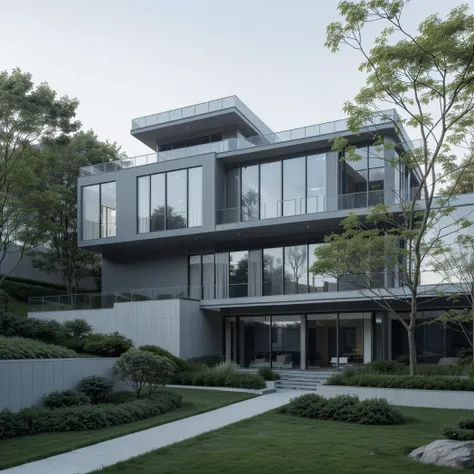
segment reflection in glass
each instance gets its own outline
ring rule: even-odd
[[[320,275],[314,275],[310,270],[309,272],[309,292],[323,292],[338,291],[338,286],[337,279],[331,277]],[[308,257],[309,255],[309,270],[316,260],[314,253],[316,247],[325,244],[309,244]]]
[[[281,161],[275,161],[277,162],[266,163],[262,164],[260,169],[261,175],[261,192],[260,201],[261,217],[262,219],[278,217],[282,216],[281,209],[282,201],[281,188]]]
[[[345,209],[367,207],[368,157],[368,147],[363,147],[356,150],[356,154],[360,159],[357,161],[342,161],[339,163],[340,171],[340,208]]]
[[[150,176],[143,176],[138,178],[138,233],[145,233],[150,231]]]
[[[306,212],[309,213],[324,212],[326,209],[326,154],[318,154],[316,155],[309,155],[307,158],[307,207]]]
[[[272,369],[289,369],[300,368],[301,362],[301,316],[272,316],[271,342],[272,358]]]
[[[298,157],[300,158],[287,159],[283,160],[283,216],[291,216],[305,213],[305,161],[305,157]]]
[[[193,298],[200,299],[201,295],[201,255],[190,255],[189,258],[189,277],[190,297]]]
[[[226,202],[225,209],[221,209],[219,217],[220,223],[228,223],[239,222],[241,218],[240,188],[240,167],[232,168],[226,170]],[[257,185],[258,183],[258,177],[257,179]],[[258,186],[257,188],[257,194],[258,192]],[[258,197],[256,202],[258,203]],[[257,217],[258,219],[258,212]]]
[[[95,185],[93,186],[89,186],[83,187],[83,215],[82,219],[83,227],[83,240],[99,239],[100,235],[100,185]]]
[[[101,238],[112,237],[116,235],[116,182],[102,183],[100,188],[101,194]]]
[[[240,356],[241,366],[257,369],[270,366],[270,330],[271,328],[269,316],[258,316],[256,317],[240,317],[240,325],[241,357]]]
[[[284,263],[285,267],[284,276],[284,286],[285,294],[291,294],[304,293],[308,291],[307,283],[308,273],[308,264],[307,245],[300,245],[298,246],[285,247],[285,258]]]
[[[229,297],[244,297],[248,295],[248,251],[240,251],[238,252],[230,252],[229,263]]]
[[[368,324],[369,329],[371,324],[371,313],[340,313],[339,318],[339,356],[344,359],[341,363],[363,363],[364,335],[364,324]]]
[[[167,229],[175,229],[187,227],[187,170],[171,171],[167,173]]]
[[[202,167],[196,167],[188,170],[189,177],[188,175],[189,183],[188,181],[189,197],[188,199],[189,203],[189,218],[188,227],[195,227],[202,226],[203,197],[202,192]]]
[[[151,185],[150,204],[151,208],[150,223],[150,231],[161,231],[165,230],[165,173],[151,175]]]
[[[333,367],[337,367],[337,355],[338,351],[337,336],[337,314],[309,314],[307,317],[307,368]]]
[[[241,202],[242,212],[242,220],[246,221],[259,219],[259,169],[258,165],[252,165],[254,166],[242,167],[241,171],[242,177],[242,192]]]
[[[270,249],[264,249],[263,254],[263,295],[279,295],[283,294],[283,248],[274,248]]]

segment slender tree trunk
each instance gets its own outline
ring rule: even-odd
[[[409,355],[410,375],[415,375],[416,373],[416,354],[415,331],[415,325],[411,323],[407,330],[408,339]]]

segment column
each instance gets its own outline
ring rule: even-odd
[[[307,353],[306,340],[307,342],[306,331],[307,325],[306,320],[306,316],[302,314],[301,318],[300,335],[300,356],[301,364],[300,368],[302,369],[306,369],[307,367],[306,357]]]

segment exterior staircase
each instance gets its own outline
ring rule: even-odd
[[[329,377],[336,373],[336,371],[275,371],[280,375],[281,379],[275,382],[275,389],[316,391],[318,387],[326,382]]]

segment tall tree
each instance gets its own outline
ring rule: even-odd
[[[97,254],[78,248],[78,227],[77,178],[80,167],[113,161],[124,157],[118,144],[100,141],[93,131],[80,131],[69,140],[58,143],[45,143],[42,150],[47,156],[48,163],[51,170],[44,184],[54,198],[49,214],[50,222],[47,242],[42,248],[32,252],[34,266],[50,274],[56,275],[66,287],[69,293],[78,288],[81,280],[87,277],[94,277],[100,265],[100,258]]]
[[[52,193],[43,187],[43,183],[48,171],[44,154],[41,148],[41,141],[46,140],[53,142],[63,139],[78,129],[81,123],[74,120],[78,101],[67,96],[58,98],[46,82],[35,87],[31,75],[15,68],[11,73],[4,71],[0,73],[0,266],[6,256],[7,249],[14,244],[19,248],[18,257],[11,270],[17,266],[25,252],[38,246],[46,240],[50,224],[47,211],[54,200]],[[6,271],[0,278],[0,286],[7,275]]]
[[[470,144],[474,122],[474,19],[466,5],[454,8],[444,20],[436,14],[428,16],[413,33],[406,27],[403,15],[408,0],[363,0],[358,2],[342,1],[337,5],[343,21],[330,24],[327,28],[327,45],[334,53],[342,46],[350,47],[362,56],[361,71],[366,74],[366,84],[351,102],[345,103],[344,110],[349,115],[348,126],[354,134],[363,129],[369,133],[375,129],[371,125],[382,122],[391,123],[398,130],[402,142],[407,141],[402,125],[407,125],[414,128],[420,136],[420,147],[414,150],[411,143],[402,143],[402,153],[389,160],[404,175],[416,172],[419,180],[417,187],[410,192],[396,191],[400,212],[395,216],[385,204],[376,205],[369,217],[369,226],[353,220],[346,223],[348,227],[343,239],[329,240],[328,244],[345,255],[347,249],[368,246],[377,251],[377,247],[364,243],[364,237],[380,245],[389,254],[384,262],[379,252],[363,261],[359,255],[353,255],[361,268],[368,276],[373,275],[376,285],[382,284],[377,277],[377,264],[383,268],[396,261],[401,268],[404,299],[410,320],[399,319],[407,332],[411,374],[416,371],[416,352],[415,333],[417,308],[422,269],[432,247],[438,244],[429,233],[438,221],[454,209],[449,195],[437,199],[438,184],[456,169],[456,158],[452,148],[463,143]],[[333,148],[343,153],[343,160],[352,161],[361,160],[345,137],[334,141]],[[383,140],[376,132],[372,132],[374,144],[383,147],[387,152],[400,147]],[[392,296],[380,291],[374,299],[389,309]],[[400,114],[387,113],[384,109],[394,107]],[[373,30],[379,27],[378,37],[371,41]],[[315,270],[324,274],[323,265],[317,264]],[[327,258],[328,270],[335,267]],[[466,226],[467,222],[459,222],[459,226]],[[325,250],[318,251],[323,258]],[[372,30],[366,34],[368,24]]]

